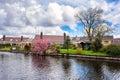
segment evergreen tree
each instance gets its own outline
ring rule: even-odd
[[[102,48],[101,40],[100,40],[97,38],[96,38],[92,45],[93,51],[99,51],[100,48]]]
[[[64,42],[63,47],[65,49],[70,49],[71,47],[71,43],[70,38],[71,37],[67,36]]]

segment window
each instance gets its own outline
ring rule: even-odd
[[[110,41],[104,41],[105,45],[106,44]]]

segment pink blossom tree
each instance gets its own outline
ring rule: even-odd
[[[32,49],[33,53],[43,55],[45,50],[49,47],[48,46],[49,41],[48,40],[40,39],[36,39],[38,40],[33,40],[32,45]]]

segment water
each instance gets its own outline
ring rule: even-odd
[[[2,52],[0,52],[0,80],[120,80],[120,62],[101,61],[99,60],[90,60],[78,58],[69,58],[55,57],[45,56],[47,57],[35,56],[26,55],[18,53],[14,54],[16,53]]]

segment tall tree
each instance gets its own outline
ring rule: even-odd
[[[82,22],[83,26],[84,24],[84,29],[87,35],[90,42],[92,42],[94,38],[96,33],[95,32],[97,31],[95,31],[97,27],[98,27],[105,22],[104,21],[104,20],[101,19],[103,12],[103,10],[98,8],[90,8],[85,11],[79,12],[74,16],[81,22]]]

